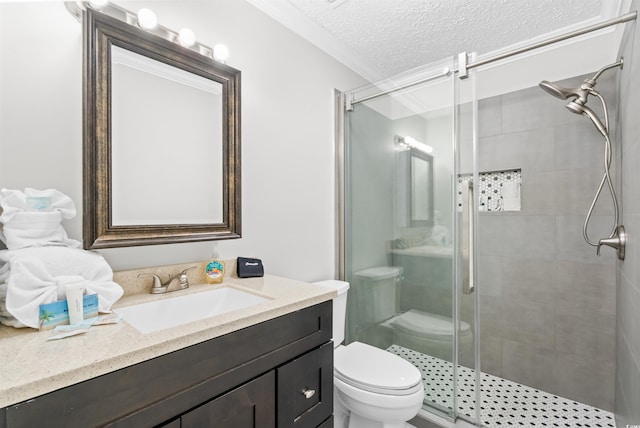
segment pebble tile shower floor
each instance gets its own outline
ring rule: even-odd
[[[491,428],[516,427],[582,427],[586,428],[615,427],[615,421],[612,413],[513,382],[485,373],[481,373],[481,394],[482,398],[481,417],[483,426]],[[425,391],[425,400],[435,403],[438,407],[451,410],[453,405],[451,386],[452,382],[452,363],[396,345],[392,345],[387,350],[405,359],[421,370]],[[458,401],[459,413],[474,418],[475,392],[475,370],[458,365],[458,386],[460,391]]]

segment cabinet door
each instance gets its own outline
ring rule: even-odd
[[[172,421],[159,425],[157,428],[181,428],[181,422],[180,418],[176,419],[175,419]]]
[[[275,401],[275,373],[272,371],[258,378],[207,403],[200,406],[181,417],[182,428],[204,428],[208,427],[225,428],[276,428]]]
[[[332,415],[333,411],[333,343],[329,342],[324,345],[284,365],[277,369],[278,403],[278,428],[316,428]]]
[[[334,420],[333,415],[327,419],[320,425],[316,428],[334,428]]]

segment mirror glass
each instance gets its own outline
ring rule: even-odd
[[[83,12],[84,42],[84,195],[83,240],[87,249],[239,238],[241,229],[240,180],[240,71],[161,37],[157,31],[147,32],[116,18],[89,8]]]
[[[409,209],[411,222],[412,226],[424,226],[433,224],[433,157],[430,155],[420,150],[412,148],[410,151],[410,205]]]
[[[222,158],[222,85],[218,83],[113,45],[111,55],[112,87],[112,164],[119,167],[112,169],[112,225],[221,223],[223,219]]]

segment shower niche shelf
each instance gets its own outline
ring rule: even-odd
[[[521,169],[507,169],[509,170],[482,172],[478,173],[478,182],[475,187],[475,192],[477,196],[476,202],[480,212],[521,211],[521,189],[522,173]],[[473,174],[459,174],[457,180],[457,199],[456,201],[458,210],[462,210],[462,182],[473,178]]]

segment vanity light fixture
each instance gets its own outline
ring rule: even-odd
[[[157,25],[157,18],[154,12],[147,8],[143,8],[138,11],[137,16],[138,23],[139,27],[146,30],[150,30],[154,29]]]
[[[187,28],[183,28],[179,31],[178,36],[178,40],[181,45],[186,47],[190,47],[194,45],[196,41],[194,32],[191,30]]]
[[[409,136],[405,136],[404,139],[407,144],[411,147],[419,150],[429,154],[433,152],[433,150],[432,146],[426,144],[418,141],[413,138]]]
[[[401,151],[409,150],[410,148],[409,144],[405,142],[404,138],[398,135],[394,135],[394,145],[396,149],[396,150]]]
[[[89,4],[93,9],[100,10],[106,6],[109,2],[109,0],[89,0]]]
[[[413,138],[409,136],[402,137],[397,135],[394,138],[394,144],[397,150],[408,150],[412,148],[419,150],[425,153],[429,154],[433,152],[432,146],[426,144],[418,141]]]
[[[175,43],[221,63],[226,64],[226,60],[229,54],[228,48],[222,44],[218,44],[212,48],[197,41],[194,32],[188,28],[184,28],[177,32],[158,24],[158,20],[154,12],[147,8],[140,9],[137,14],[117,5],[110,0],[75,0],[63,2],[69,13],[81,22],[83,11],[88,7],[92,9],[131,25],[136,26],[148,31],[153,30],[153,34]]]

